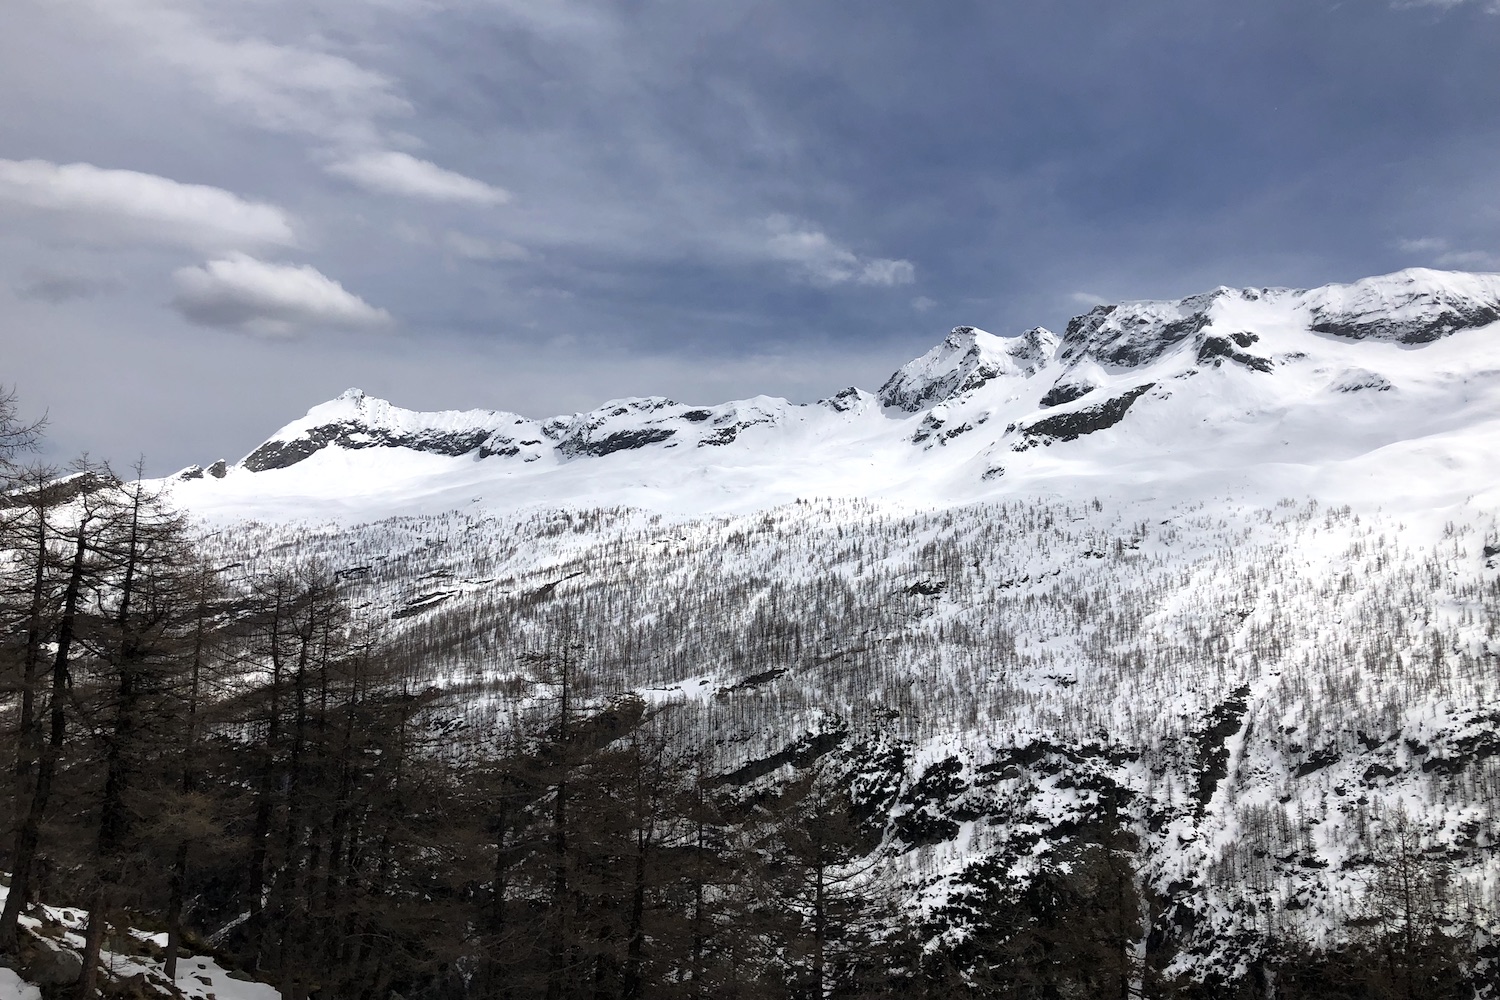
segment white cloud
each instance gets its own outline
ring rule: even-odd
[[[926,296],[919,296],[911,300],[912,308],[919,312],[925,312],[929,311],[937,305],[936,301]]]
[[[417,140],[390,130],[388,121],[414,111],[395,79],[310,43],[280,44],[258,36],[234,37],[193,11],[195,5],[177,0],[83,0],[93,14],[107,18],[137,39],[138,48],[158,63],[181,72],[215,102],[241,114],[256,125],[272,131],[310,136],[343,158],[325,168],[370,190],[439,201],[497,205],[510,197],[504,190],[403,153],[387,150],[348,156],[347,151],[411,144]],[[210,4],[201,4],[204,14],[222,14]]]
[[[186,245],[202,249],[224,249],[245,246],[295,244],[295,235],[290,217],[276,205],[247,201],[218,187],[182,183],[156,175],[127,170],[103,169],[84,162],[60,165],[41,160],[0,160],[0,205],[49,213],[58,221],[48,232],[91,242],[145,241]]]
[[[238,252],[197,267],[182,267],[174,275],[178,291],[171,305],[189,321],[202,325],[233,329],[264,336],[282,337],[294,335],[308,328],[327,327],[350,329],[371,329],[390,325],[392,317],[383,309],[374,307],[312,267],[268,263]]]
[[[485,205],[501,204],[509,200],[509,193],[500,188],[449,170],[402,152],[386,150],[359,155],[330,164],[325,168],[328,172],[352,181],[368,190],[435,201],[458,202]]]
[[[772,234],[766,247],[774,259],[793,264],[803,277],[818,285],[833,285],[851,283],[870,286],[889,286],[909,284],[915,280],[915,266],[908,260],[863,257],[834,241],[824,233],[784,215],[773,215],[765,221]]]
[[[344,57],[309,46],[280,44],[258,37],[227,38],[204,23],[187,5],[159,0],[90,0],[88,7],[95,16],[104,17],[132,35],[155,62],[181,70],[218,103],[247,115],[258,126],[276,131],[311,135],[330,142],[368,144],[380,142],[380,118],[411,113],[411,106],[399,93],[395,82],[383,74],[363,67]]]
[[[1069,300],[1077,305],[1091,307],[1108,304],[1110,301],[1096,294],[1084,291],[1076,291],[1068,294]]]

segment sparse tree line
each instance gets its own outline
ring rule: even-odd
[[[0,454],[7,483],[0,505],[0,868],[10,879],[0,923],[0,958],[24,967],[38,900],[88,908],[78,983],[58,992],[84,1000],[121,990],[103,967],[128,926],[166,932],[169,975],[182,945],[211,949],[280,989],[286,998],[632,1000],[643,998],[1019,997],[1248,996],[1451,997],[1470,987],[1483,944],[1453,919],[1448,872],[1406,828],[1382,849],[1373,901],[1333,949],[1272,931],[1243,947],[1254,958],[1235,980],[1203,982],[1184,970],[1171,935],[1194,916],[1137,871],[1138,831],[1125,799],[1106,798],[1084,821],[1028,854],[975,860],[937,905],[915,906],[916,888],[894,873],[893,788],[873,784],[859,752],[822,747],[762,774],[726,774],[712,721],[686,707],[649,703],[627,690],[599,636],[563,606],[540,632],[510,632],[503,621],[468,621],[468,633],[499,632],[517,684],[496,726],[465,725],[452,691],[433,688],[435,636],[394,640],[361,614],[358,592],[319,564],[250,572],[228,563],[149,489],[92,464],[61,470],[9,461],[36,436],[0,398]],[[755,642],[779,651],[770,667],[801,651],[802,635],[771,608],[754,621]],[[962,567],[934,549],[935,566]]]

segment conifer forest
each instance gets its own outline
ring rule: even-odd
[[[1004,501],[922,512],[854,500],[800,501],[749,515],[674,519],[625,508],[393,517],[355,525],[200,524],[174,508],[159,485],[94,464],[55,469],[25,461],[35,434],[6,397],[0,669],[5,965],[34,972],[63,949],[78,960],[45,996],[183,996],[177,964],[200,955],[291,1000],[637,1000],[641,998],[1070,997],[1442,998],[1496,995],[1500,877],[1500,577],[1494,516],[1475,508],[1427,525],[1290,498],[1271,508],[1186,504],[1149,523],[1108,502]]]

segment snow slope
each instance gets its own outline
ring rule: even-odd
[[[131,928],[122,942],[103,949],[100,959],[100,973],[105,991],[128,996],[133,984],[137,996],[157,996],[179,1000],[281,1000],[282,994],[275,987],[223,967],[211,956],[187,955],[179,959],[175,981],[167,977],[164,970],[165,933],[151,934]],[[75,907],[42,905],[36,915],[22,915],[20,922],[23,934],[52,948],[78,956],[83,953],[89,912]],[[0,1000],[41,1000],[43,991],[12,968],[0,967]],[[9,889],[0,885],[0,905],[5,902]],[[55,986],[48,991],[55,996],[60,988]]]
[[[877,395],[853,388],[810,405],[763,397],[698,407],[656,397],[613,400],[592,411],[538,420],[502,411],[417,413],[351,390],[287,425],[235,466],[185,470],[172,483],[178,502],[211,519],[359,518],[470,507],[496,511],[568,505],[624,505],[685,515],[756,510],[804,497],[866,497],[913,508],[1021,496],[1067,497],[1100,493],[1121,498],[1233,496],[1273,503],[1280,496],[1310,494],[1331,502],[1419,509],[1497,494],[1489,457],[1500,450],[1500,276],[1413,270],[1307,291],[1226,288],[1174,302],[1150,301],[1100,307],[1071,321],[1062,338],[1040,328],[1006,339],[964,326],[891,376]]]
[[[1140,840],[1139,877],[1165,906],[1156,921],[1174,968],[1200,978],[1242,976],[1269,932],[1331,944],[1359,918],[1392,828],[1413,817],[1427,849],[1452,859],[1466,927],[1500,924],[1500,275],[1410,271],[1307,291],[1222,288],[1186,299],[1102,306],[1072,320],[1061,337],[1040,329],[1009,339],[962,327],[872,393],[855,388],[806,406],[766,397],[702,407],[647,397],[541,421],[499,411],[413,413],[351,391],[290,424],[236,466],[190,471],[168,483],[178,502],[208,521],[213,558],[249,574],[312,561],[341,574],[361,608],[414,650],[480,740],[527,700],[516,651],[553,644],[561,607],[606,685],[676,709],[714,739],[720,773],[786,776],[785,751],[832,734],[852,787],[888,790],[872,809],[886,818],[884,871],[943,941],[970,932],[963,903],[995,869],[1023,880],[1071,830],[1120,808]]]

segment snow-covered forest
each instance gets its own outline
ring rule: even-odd
[[[732,989],[747,995],[884,993],[894,982],[935,995],[1028,995],[1025,990],[1263,991],[1365,968],[1378,982],[1489,970],[1500,874],[1494,804],[1500,786],[1496,526],[1487,515],[1427,525],[1291,500],[1273,509],[1195,506],[1147,524],[1107,505],[998,504],[911,515],[856,503],[804,502],[748,516],[679,521],[623,510],[398,519],[359,527],[253,526],[201,536],[135,485],[74,481],[13,495],[6,615],[19,626],[8,669],[28,671],[6,701],[7,745],[16,761],[7,867],[34,873],[26,889],[217,948],[288,994],[658,995]],[[111,947],[93,924],[79,930],[88,954]]]
[[[298,1000],[706,997],[1494,997],[1500,975],[1500,525],[1486,449],[1496,427],[1490,278],[1411,273],[1310,292],[1248,290],[1090,311],[1059,338],[1043,330],[1006,340],[963,328],[872,393],[854,389],[805,408],[766,398],[703,408],[639,398],[544,422],[493,411],[420,414],[350,392],[288,426],[243,460],[149,482],[88,464],[61,470],[22,463],[29,430],[6,397],[0,729],[5,765],[0,954],[31,983],[142,996],[185,989],[186,956]]]

